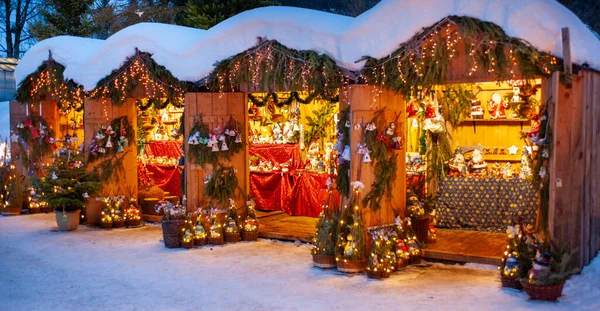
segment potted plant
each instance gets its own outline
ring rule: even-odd
[[[535,239],[530,230],[523,228],[521,224],[515,224],[517,225],[507,227],[507,234],[508,244],[504,253],[501,266],[499,268],[502,287],[518,289],[522,289],[520,279],[526,277],[532,265],[532,261],[531,259],[535,253]]]
[[[337,269],[342,272],[347,273],[357,273],[365,270],[367,262],[365,236],[365,230],[361,212],[358,205],[359,201],[359,191],[365,187],[361,182],[357,181],[352,183],[353,191],[352,197],[349,205],[343,209],[337,229],[336,244],[335,252]]]
[[[164,200],[155,206],[156,213],[163,216],[162,217],[161,225],[163,233],[163,239],[164,243],[167,248],[178,248],[182,247],[182,235],[186,217],[186,209],[184,206],[176,205]]]
[[[577,249],[572,251],[567,247],[552,240],[549,247],[543,246],[538,248],[527,278],[521,280],[522,287],[531,299],[538,300],[556,301],[562,295],[562,291],[565,283],[570,276],[580,271],[578,267],[573,267],[571,260]]]
[[[388,278],[395,269],[397,264],[396,259],[396,255],[394,252],[394,240],[384,236],[380,233],[375,233],[372,240],[367,268],[367,276],[370,278],[377,279]]]
[[[18,176],[15,165],[11,163],[7,164],[2,163],[0,177],[2,180],[3,186],[0,194],[0,198],[2,201],[1,215],[16,215],[20,214],[23,205],[25,201],[25,183],[22,177]]]
[[[336,268],[335,252],[336,234],[338,218],[328,205],[325,205],[319,216],[319,219],[316,225],[316,234],[312,251],[313,262],[314,266],[324,269],[332,268]]]
[[[89,197],[97,194],[101,188],[100,176],[95,172],[87,172],[82,160],[84,155],[76,150],[69,149],[64,151],[54,158],[52,165],[47,168],[45,176],[41,178],[40,187],[43,199],[55,212],[58,229],[62,231],[69,231],[74,230],[78,227],[80,220],[81,209],[85,208],[86,203]]]

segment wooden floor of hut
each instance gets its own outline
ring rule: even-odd
[[[468,262],[495,265],[499,265],[506,245],[506,235],[502,233],[481,232],[465,230],[443,229],[438,229],[437,239],[437,243],[430,243],[424,251],[424,257],[431,259],[452,261],[459,262]],[[257,215],[260,223],[259,236],[263,238],[267,238],[291,241],[311,242],[315,234],[315,227],[317,218],[295,216],[291,216],[281,211],[275,211],[269,212],[257,211]]]

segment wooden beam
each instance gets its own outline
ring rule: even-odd
[[[566,87],[571,89],[572,83],[571,78],[573,73],[572,68],[571,52],[570,37],[570,32],[568,27],[566,27],[561,29],[562,35],[563,56],[563,60],[564,72],[567,80]]]

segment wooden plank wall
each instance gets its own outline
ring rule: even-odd
[[[395,119],[396,113],[400,114],[396,126],[402,130],[406,129],[405,101],[403,97],[396,95],[391,91],[387,90],[383,90],[378,96],[379,88],[373,86],[361,85],[354,85],[349,87],[347,97],[342,97],[348,102],[340,104],[342,107],[348,104],[351,106],[351,116],[352,124],[363,121],[368,122],[373,118],[375,111],[385,107],[386,109],[386,119],[388,123]],[[397,172],[396,180],[391,200],[384,202],[382,209],[376,212],[369,209],[363,208],[363,217],[366,227],[369,227],[394,223],[395,214],[404,215],[406,196],[406,186],[405,182],[406,174],[405,162],[406,146],[406,136],[403,132],[404,149],[398,151]],[[362,163],[362,155],[357,154],[357,145],[360,141],[361,135],[361,131],[357,131],[351,128],[351,151],[352,155],[351,164],[351,181],[360,180],[365,184],[365,189],[361,192],[363,197],[370,190],[372,182],[375,180],[374,167],[366,163]],[[360,178],[358,178],[358,169],[362,165]]]
[[[186,153],[185,162],[186,194],[188,202],[188,210],[194,210],[200,206],[204,199],[203,193],[204,185],[204,178],[212,174],[213,170],[212,165],[206,165],[203,167],[193,164],[189,156],[187,143],[191,128],[192,128],[197,117],[202,113],[204,122],[216,122],[219,124],[227,122],[230,116],[241,123],[242,139],[247,142],[247,130],[248,126],[247,107],[247,93],[235,92],[233,93],[187,93],[185,100],[185,108],[184,119],[185,125],[184,148]],[[240,187],[245,190],[244,197],[249,191],[248,143],[244,150],[232,157],[231,161],[224,162],[225,165],[233,165],[237,170],[237,176]],[[244,198],[240,197],[237,201],[238,207],[244,206]]]
[[[553,76],[552,80],[551,94],[556,96],[555,117],[553,124],[554,144],[554,152],[551,160],[550,179],[550,229],[552,237],[569,244],[573,248],[578,248],[579,252],[574,261],[580,266],[588,265],[590,260],[595,257],[600,247],[600,203],[598,199],[600,171],[598,155],[600,140],[599,132],[600,106],[600,74],[592,72],[584,71],[579,75],[574,76],[572,88],[568,88],[564,85],[558,82],[558,73]]]
[[[130,123],[134,129],[137,129],[137,107],[134,99],[129,99],[121,106],[113,106],[109,100],[106,104],[99,100],[93,100],[88,98],[84,100],[84,119],[85,145],[89,145],[93,137],[102,125],[108,125],[110,121],[118,117],[127,116]],[[126,171],[119,178],[119,182],[108,182],[103,188],[102,192],[111,195],[120,195],[127,194],[127,187],[133,187],[134,191],[134,196],[137,197],[138,184],[137,171],[137,152],[136,139],[130,142],[129,147],[124,147],[125,157],[123,164]],[[92,204],[92,206],[88,206],[87,213],[88,224],[100,224],[100,206]],[[106,106],[107,115],[104,114],[104,107]]]

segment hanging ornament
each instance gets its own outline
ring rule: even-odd
[[[53,172],[51,178],[53,180],[57,180],[58,179],[58,175],[57,177],[56,172]]]
[[[227,142],[225,141],[222,142],[221,151],[228,151],[229,149],[227,145]]]
[[[84,199],[88,199],[89,197],[88,193],[86,192],[84,192],[82,196],[83,196]]]
[[[388,127],[386,131],[386,135],[387,135],[391,136],[394,135],[394,129],[390,127]]]
[[[23,129],[25,126],[23,122],[18,122],[20,123],[17,123],[16,127],[19,129]]]
[[[219,141],[224,142],[226,141],[226,137],[225,134],[221,134],[218,139]]]
[[[102,132],[98,132],[95,137],[97,141],[98,140],[101,140],[105,138],[105,136]]]
[[[123,146],[120,144],[118,146],[117,152],[120,153],[124,152]]]
[[[120,142],[121,146],[126,147],[128,146],[128,140],[125,136],[121,136],[120,138]]]
[[[113,135],[115,133],[111,125],[109,125],[106,130],[105,133],[108,135]]]
[[[365,154],[365,150],[362,144],[359,143],[358,146],[357,154]]]
[[[214,152],[218,152],[219,150],[218,143],[214,143],[212,146],[212,151]]]
[[[105,146],[107,148],[112,148],[113,146],[110,138],[109,136],[107,142]]]
[[[104,153],[102,154],[106,153],[106,149],[104,148],[98,148],[98,152],[100,153]]]
[[[351,127],[351,123],[350,120],[346,120],[345,125],[346,128],[350,128]]]
[[[354,128],[356,130],[360,130],[361,128],[361,127],[360,123],[356,122],[358,123],[355,123]]]
[[[350,161],[351,159],[351,155],[350,146],[348,145],[346,145],[342,154],[342,158],[347,161]]]
[[[67,145],[71,143],[71,136],[67,133],[65,136],[65,142]]]
[[[241,143],[241,135],[239,132],[236,136],[235,141],[233,142],[237,143]]]

